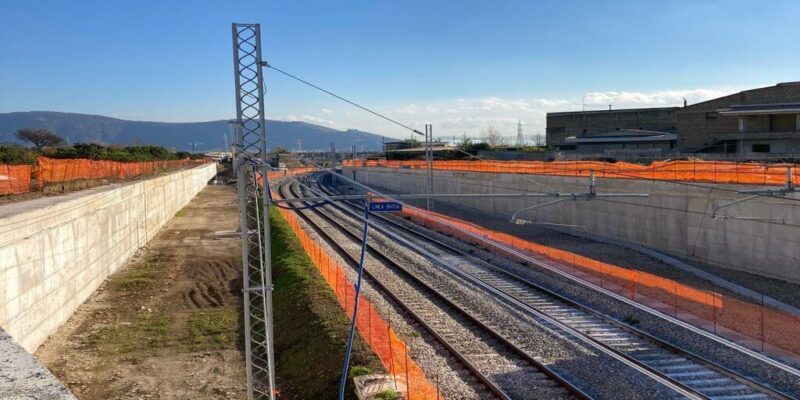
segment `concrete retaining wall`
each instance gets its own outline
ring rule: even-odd
[[[99,285],[141,247],[147,243],[169,219],[196,195],[216,173],[216,164],[211,164],[133,183],[122,183],[85,190],[60,196],[43,198],[0,206],[0,325],[25,349],[32,352],[52,333],[58,329]]]
[[[674,255],[690,257],[745,271],[800,283],[800,201],[762,197],[722,210],[722,214],[742,217],[783,219],[783,223],[776,221],[710,218],[709,214],[714,206],[744,197],[729,191],[733,189],[756,189],[750,186],[700,184],[696,186],[658,181],[611,179],[597,179],[597,191],[649,193],[649,198],[598,199],[592,202],[566,202],[539,209],[520,217],[551,223],[584,226],[586,231],[651,247]],[[435,171],[435,193],[512,193],[522,191],[582,192],[587,190],[588,178],[443,171]],[[395,193],[425,193],[424,171],[407,169],[362,168],[355,171],[357,181],[373,186],[385,188]],[[508,218],[518,209],[553,199],[463,199],[449,200],[451,204],[465,206]],[[345,168],[348,177],[354,176],[354,168]],[[792,193],[791,198],[800,199],[800,195]]]

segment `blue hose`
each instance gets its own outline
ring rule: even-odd
[[[351,353],[355,332],[360,293],[363,274],[369,222],[369,208],[366,201],[362,201],[364,208],[364,225],[362,239],[362,244],[358,269],[358,276],[355,288],[354,309],[350,327],[349,336],[347,342],[339,388],[339,400],[344,400],[344,395],[347,379]]]

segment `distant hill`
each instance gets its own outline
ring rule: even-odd
[[[35,127],[49,129],[66,138],[72,143],[92,143],[125,145],[146,144],[158,145],[179,150],[191,150],[190,142],[203,143],[196,146],[197,151],[219,150],[224,146],[223,136],[229,131],[228,120],[222,120],[203,122],[175,123],[123,120],[104,116],[72,113],[35,111],[25,112],[0,113],[0,142],[16,142],[14,134],[17,129],[27,127]],[[382,148],[382,138],[378,135],[353,129],[342,131],[303,122],[296,122],[268,120],[266,129],[269,141],[285,148],[297,148],[297,140],[301,139],[303,150],[326,150],[330,148],[330,141],[334,142],[337,149],[344,150],[356,145],[359,150],[378,150]]]

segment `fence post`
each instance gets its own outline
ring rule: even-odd
[[[673,284],[674,290],[674,302],[673,309],[674,317],[677,318],[677,304],[678,300],[677,289],[677,282],[674,282],[674,286]]]
[[[391,339],[391,314],[392,310],[387,305],[387,339],[389,347],[390,363],[390,371],[394,384],[394,389],[398,390],[394,365],[393,350],[393,343]]]
[[[409,377],[408,358],[409,360],[408,353],[408,347],[404,342],[405,367],[406,385],[406,394],[408,399],[410,400],[411,398],[411,383]]]
[[[716,336],[717,332],[717,314],[716,299],[717,297],[716,293],[713,288],[712,291],[712,299],[713,315],[714,333]]]
[[[764,295],[765,294],[761,293],[761,305],[760,309],[761,319],[761,350],[762,354],[764,352],[765,332],[764,309]]]

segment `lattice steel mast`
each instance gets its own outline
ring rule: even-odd
[[[242,241],[244,315],[244,326],[248,399],[274,399],[274,367],[271,282],[270,228],[268,216],[269,199],[267,174],[268,170],[265,131],[263,63],[261,53],[260,24],[239,24],[233,23],[232,29],[234,71],[236,98],[237,151],[236,156],[237,188],[240,205]]]

